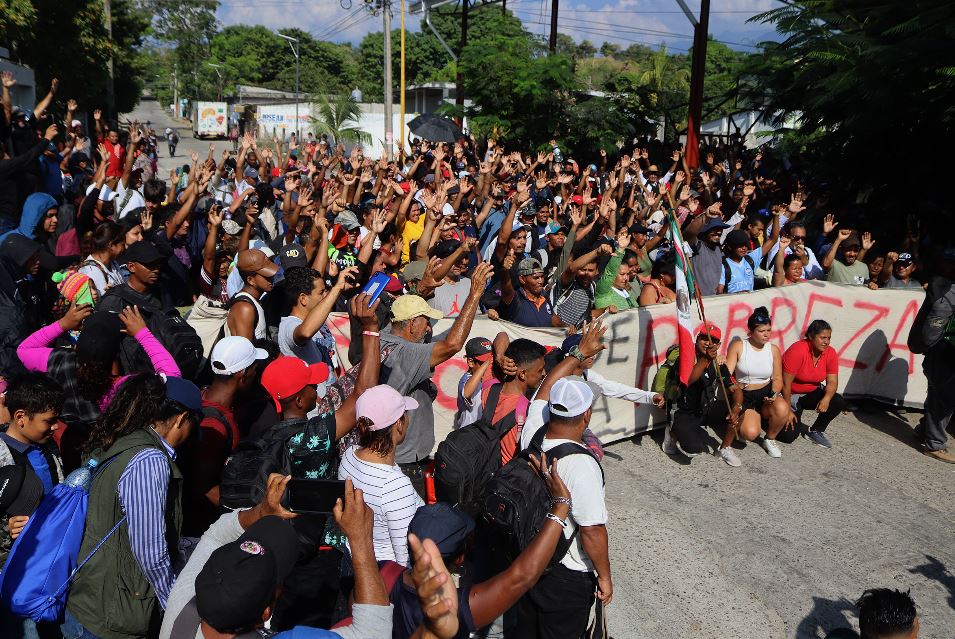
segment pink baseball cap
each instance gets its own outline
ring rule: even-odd
[[[406,411],[418,408],[419,404],[415,399],[402,395],[392,387],[382,384],[366,390],[358,399],[356,403],[356,418],[365,417],[373,423],[371,430],[380,430],[390,427],[402,417]]]

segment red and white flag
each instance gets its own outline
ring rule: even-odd
[[[671,211],[670,220],[670,233],[673,243],[676,260],[675,276],[676,308],[677,316],[679,355],[678,369],[681,382],[686,385],[695,362],[695,346],[693,336],[693,315],[691,309],[694,297],[694,283],[681,232],[674,216]]]

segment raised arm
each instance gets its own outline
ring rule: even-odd
[[[362,358],[354,390],[335,412],[336,428],[336,441],[348,433],[354,426],[357,419],[355,409],[357,398],[368,389],[379,384],[381,357],[370,355]],[[380,342],[376,312],[380,300],[369,306],[371,295],[362,293],[353,297],[349,303],[350,315],[357,318],[362,328],[362,352],[366,354],[380,354]]]
[[[481,297],[488,281],[493,273],[493,268],[489,263],[481,262],[475,269],[471,277],[471,288],[458,316],[444,339],[435,343],[432,350],[431,369],[435,367],[449,359],[462,349],[470,333],[476,311]]]
[[[840,244],[847,239],[851,234],[851,230],[845,229],[840,229],[836,238],[823,260],[821,265],[826,272],[830,271],[833,264],[836,258]]]

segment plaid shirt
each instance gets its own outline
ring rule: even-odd
[[[47,373],[62,386],[65,394],[65,403],[60,418],[63,422],[70,425],[79,423],[90,424],[99,417],[100,411],[96,403],[89,400],[81,395],[78,388],[77,371],[78,366],[75,352],[65,349],[55,348],[48,359]]]

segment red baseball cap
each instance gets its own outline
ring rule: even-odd
[[[581,205],[583,201],[583,200],[582,196],[578,195],[576,195],[571,198],[572,203],[577,205]]]
[[[702,335],[708,335],[717,340],[722,340],[722,335],[721,330],[713,322],[705,322],[697,329],[696,337],[698,338]]]
[[[265,368],[260,382],[274,400],[277,410],[281,412],[280,400],[286,399],[298,393],[307,385],[315,385],[326,381],[329,376],[329,370],[326,364],[320,363],[309,365],[299,358],[286,356],[280,356]]]

